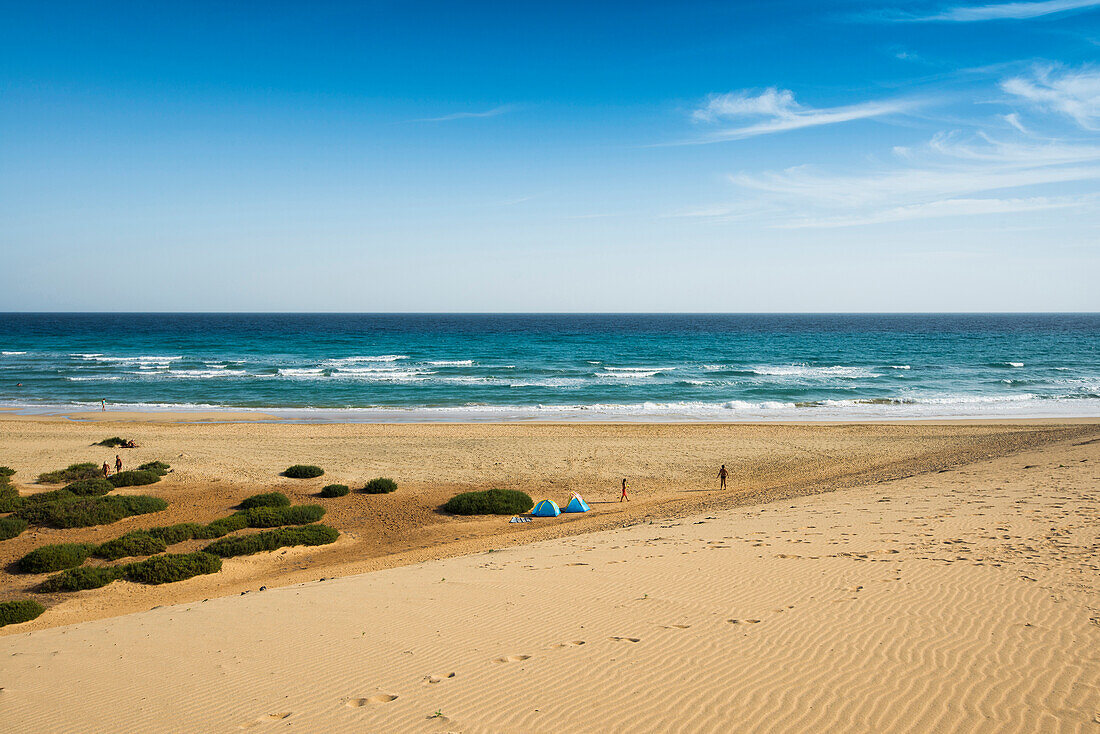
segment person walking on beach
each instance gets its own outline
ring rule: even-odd
[[[105,399],[101,399],[101,411],[105,412],[106,408],[105,407]]]
[[[620,504],[623,500],[629,501],[629,498],[627,494],[627,479],[623,477],[622,482],[622,488],[620,500]]]
[[[103,464],[102,469],[104,478],[107,478],[109,476],[110,468],[106,460]]]
[[[723,463],[717,476],[720,481],[720,489],[726,489],[726,482],[728,475],[728,473],[725,465]]]
[[[116,473],[121,473],[123,465],[120,455],[116,455],[115,464],[116,469]]]

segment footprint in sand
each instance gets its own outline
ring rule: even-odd
[[[440,682],[445,679],[449,679],[457,677],[455,672],[452,672],[444,676],[428,675],[423,678],[422,681],[425,684],[435,684]]]
[[[573,647],[580,646],[585,644],[585,640],[576,640],[568,642],[557,643],[552,646],[555,649],[559,649],[569,647]]]
[[[674,624],[670,625],[663,625],[662,628],[665,629],[686,629],[690,628],[690,625],[680,624]]]
[[[531,655],[510,655],[498,658],[493,662],[500,663],[519,662],[527,660],[531,658]]]
[[[633,637],[615,636],[608,638],[613,641],[627,642],[636,643],[640,642],[640,638]]]
[[[367,697],[347,699],[346,706],[350,708],[355,708],[364,707],[372,704],[385,703],[395,700],[399,697],[393,694],[379,693]]]
[[[279,713],[269,713],[254,720],[240,725],[238,728],[242,729],[246,729],[268,723],[285,719],[291,716],[293,712],[281,712]]]
[[[755,624],[760,623],[761,620],[757,619],[747,619],[743,620],[737,619],[729,619],[728,622],[734,624],[746,623],[747,624]]]

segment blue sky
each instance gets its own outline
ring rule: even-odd
[[[925,311],[1100,310],[1100,0],[1037,0],[1025,3],[776,1],[765,3],[715,2],[0,3],[0,240],[6,272],[0,310],[493,311]]]

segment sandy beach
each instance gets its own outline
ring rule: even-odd
[[[112,452],[89,444],[115,433],[135,438],[142,447],[122,454],[130,465],[158,458],[173,464],[173,474],[144,490],[170,501],[169,510],[97,528],[29,531],[0,545],[4,566],[41,543],[114,537],[133,528],[221,516],[249,493],[272,488],[327,507],[326,521],[344,533],[334,546],[292,549],[227,561],[222,572],[156,588],[121,581],[96,590],[42,597],[50,610],[33,622],[6,628],[0,720],[29,731],[229,731],[246,728],[310,731],[1091,731],[1100,721],[1100,557],[1098,551],[1100,428],[1096,423],[828,425],[399,425],[182,424],[127,421],[107,424],[0,417],[0,444],[23,492],[45,489],[30,482],[37,473]],[[492,486],[515,488],[563,502],[574,489],[590,500],[593,513],[523,524],[444,516],[435,508],[457,490]],[[325,482],[359,483],[375,476],[393,476],[401,488],[391,496],[312,497]],[[301,460],[327,467],[324,478],[285,480],[277,471]],[[4,573],[3,598],[22,597],[38,578]],[[714,472],[723,461],[731,471],[729,491],[718,492]],[[619,476],[631,478],[631,503],[615,503]]]

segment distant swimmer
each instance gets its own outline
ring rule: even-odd
[[[720,489],[726,489],[726,482],[728,475],[728,473],[725,465],[723,464],[720,469],[717,475],[720,481]]]
[[[629,502],[629,498],[627,492],[627,479],[623,477],[622,482],[622,487],[620,501],[621,502],[625,500]]]
[[[116,469],[116,473],[120,473],[122,471],[123,463],[119,455],[116,455],[115,465]]]

